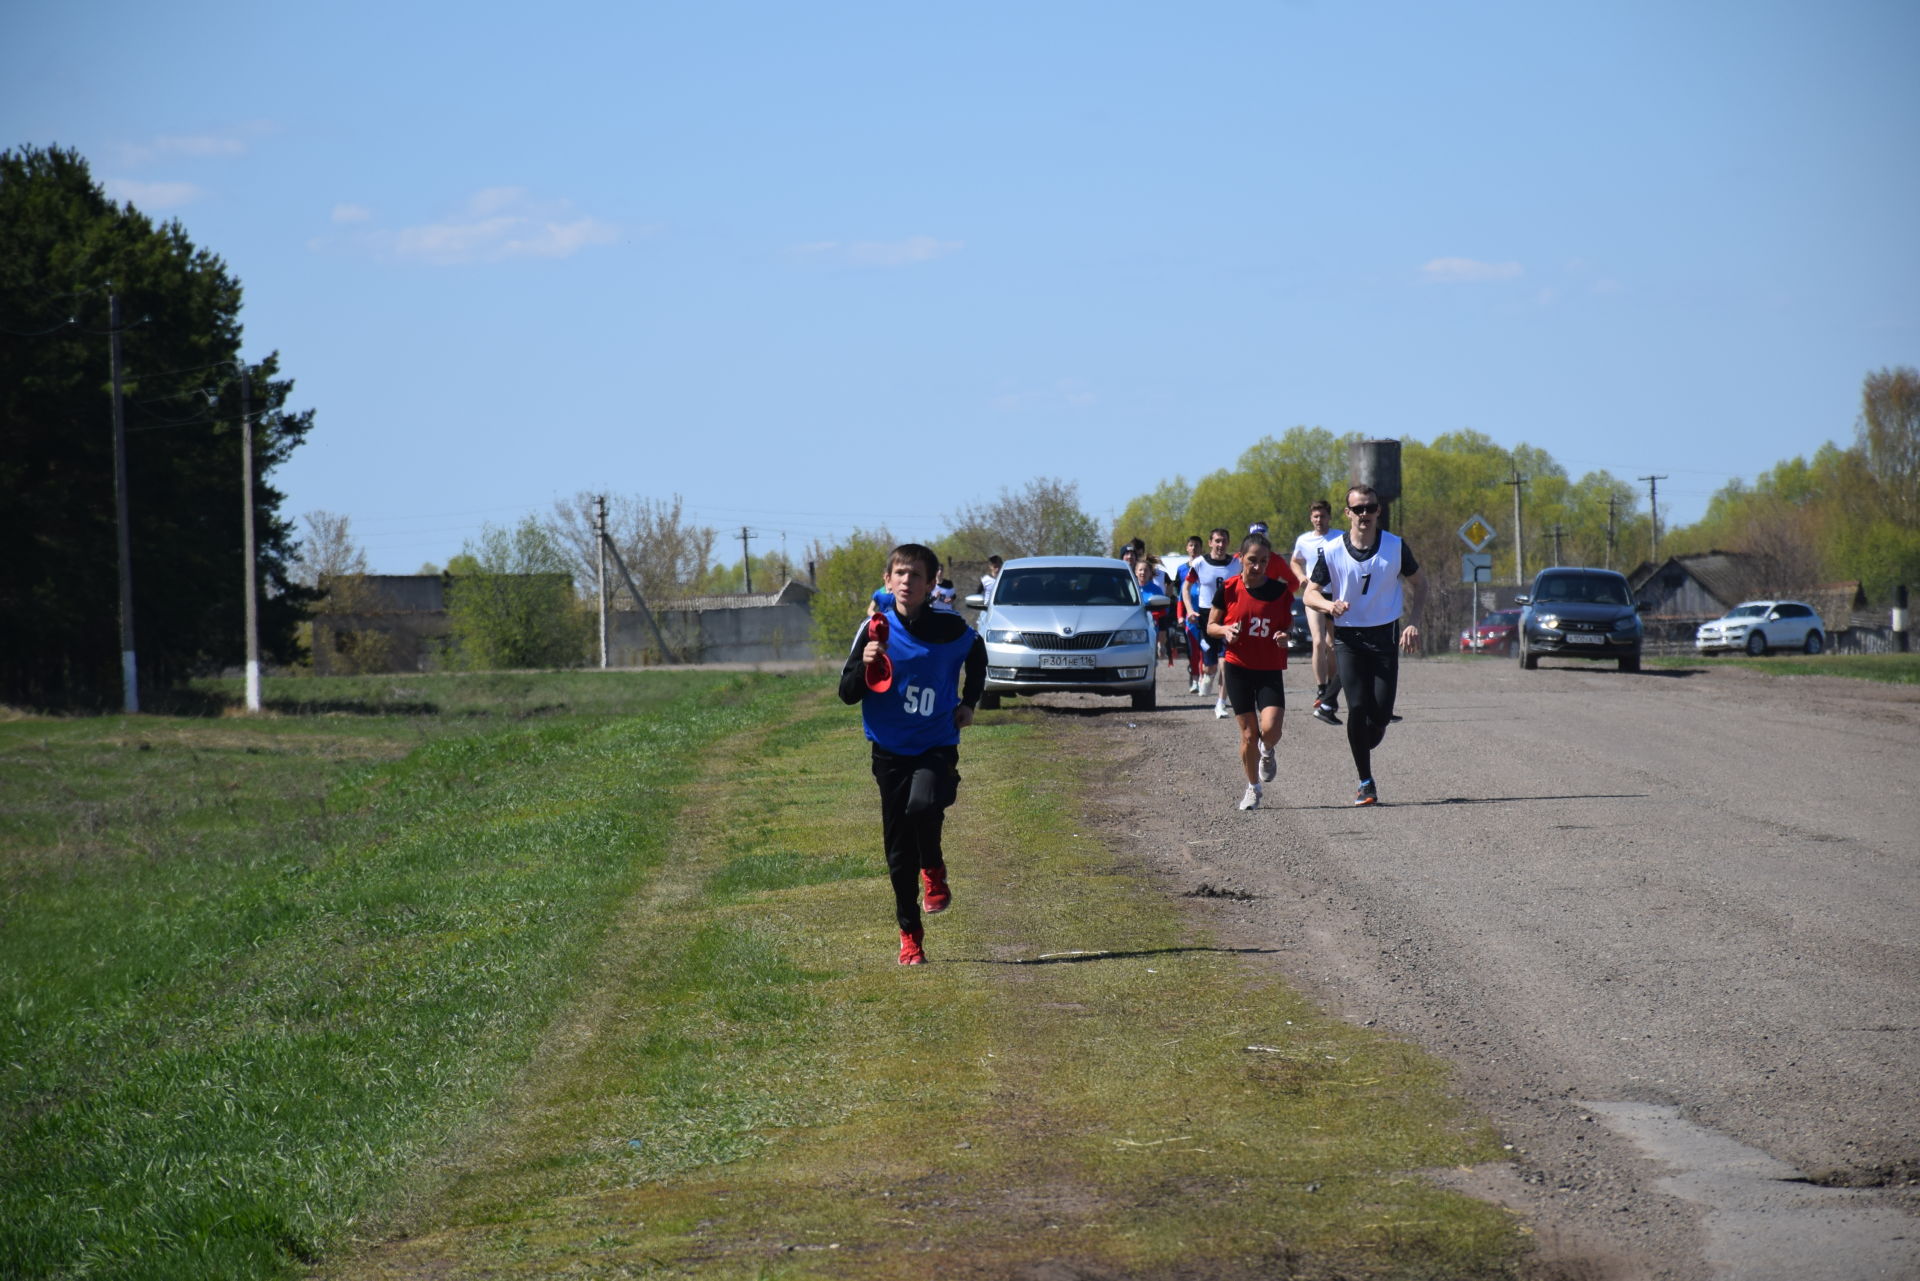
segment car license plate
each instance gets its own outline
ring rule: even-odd
[[[1574,644],[1602,644],[1605,637],[1593,634],[1572,633],[1568,635],[1567,640]]]
[[[1044,669],[1058,669],[1062,668],[1081,669],[1091,669],[1096,666],[1094,655],[1064,654],[1041,654],[1039,658],[1039,666]]]

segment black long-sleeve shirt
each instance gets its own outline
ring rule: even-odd
[[[967,622],[957,614],[927,606],[913,619],[901,618],[910,635],[927,644],[946,644],[957,640],[967,628]],[[960,699],[969,709],[977,707],[986,677],[987,656],[983,640],[976,634],[965,659]],[[863,628],[852,646],[839,681],[839,697],[848,705],[858,704],[867,692],[861,655],[868,636]]]

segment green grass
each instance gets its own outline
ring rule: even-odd
[[[1669,668],[1688,668],[1736,666],[1775,675],[1813,675],[1840,676],[1896,684],[1920,684],[1920,653],[1823,655],[1780,654],[1757,658],[1735,655],[1709,657],[1691,656],[1650,656],[1645,660],[1648,665]]]
[[[1512,1275],[1523,1239],[1503,1211],[1439,1189],[1416,1171],[1502,1158],[1494,1135],[1450,1096],[1441,1066],[1407,1045],[1319,1014],[1256,959],[1221,949],[1115,858],[1087,818],[1114,763],[1090,758],[1067,728],[1019,710],[984,715],[964,745],[962,798],[947,827],[956,908],[929,924],[929,967],[899,968],[865,744],[825,678],[563,673],[268,683],[269,702],[302,714],[220,717],[231,686],[196,691],[203,716],[0,721],[0,1275],[92,1277],[459,1276],[1002,1277],[1047,1267],[1122,1275],[1460,1278]]]
[[[796,689],[781,680],[652,673],[267,683],[270,705],[333,708],[323,716],[21,719],[0,723],[0,1184],[0,1273],[9,1276],[269,1276],[316,1258],[512,1079],[619,908],[666,850],[677,792],[713,739],[764,719]],[[222,691],[200,690],[202,704],[216,708]]]
[[[1121,868],[1080,815],[1103,768],[1028,713],[990,714],[967,736],[960,803],[947,827],[957,906],[929,924],[929,967],[901,970],[878,848],[877,806],[853,712],[831,705],[726,744],[681,816],[677,850],[616,923],[580,994],[498,1123],[453,1156],[446,1180],[388,1225],[381,1241],[327,1275],[365,1279],[416,1275],[890,1277],[1023,1275],[1051,1259],[1097,1275],[1463,1277],[1511,1275],[1522,1239],[1502,1211],[1438,1189],[1415,1170],[1502,1159],[1495,1137],[1449,1096],[1441,1066],[1406,1045],[1319,1014],[1271,973],[1180,922],[1158,893]]]

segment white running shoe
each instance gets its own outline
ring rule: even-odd
[[[1223,719],[1230,718],[1231,712],[1223,696],[1216,701],[1215,713],[1216,718]]]
[[[1274,752],[1263,749],[1261,753],[1258,765],[1258,773],[1262,782],[1275,780],[1277,772],[1277,760]]]
[[[1261,797],[1261,786],[1256,783],[1249,783],[1239,803],[1238,808],[1243,811],[1251,810],[1258,807]]]
[[[1198,695],[1201,690],[1201,680],[1197,677],[1190,679],[1189,686],[1189,694]]]

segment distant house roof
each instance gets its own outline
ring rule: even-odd
[[[1660,565],[1644,562],[1629,575],[1630,585],[1636,593],[1660,571],[1671,565],[1693,579],[1713,598],[1729,607],[1748,596],[1748,584],[1753,581],[1758,563],[1755,558],[1742,553],[1715,550],[1699,554],[1671,557]]]
[[[1827,632],[1843,631],[1853,626],[1855,612],[1864,611],[1867,603],[1864,591],[1859,580],[1814,585],[1803,589],[1796,595],[1819,614]]]

